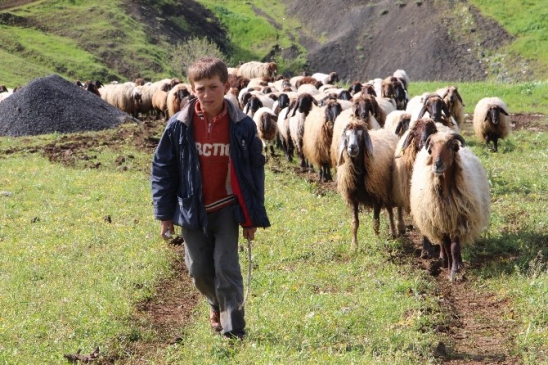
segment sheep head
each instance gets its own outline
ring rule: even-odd
[[[367,155],[372,155],[373,151],[373,145],[368,131],[367,124],[360,121],[353,121],[348,124],[343,131],[339,146],[339,149],[337,167],[342,164],[345,150],[350,159],[359,158],[360,154]]]
[[[460,134],[454,133],[435,133],[437,134],[430,135],[426,141],[425,146],[427,152],[429,153],[430,157],[429,161],[432,166],[432,171],[435,175],[440,176],[450,169],[460,148],[465,146],[465,140]]]
[[[437,128],[433,120],[429,118],[422,118],[417,120],[413,126],[409,131],[403,143],[401,151],[402,154],[406,152],[409,146],[413,146],[410,152],[415,156],[424,146],[429,137],[433,134],[437,133]]]
[[[497,105],[494,105],[489,108],[488,112],[485,117],[485,121],[490,121],[493,125],[497,125],[499,122],[499,117],[500,113],[501,113],[507,116],[509,115],[507,111]]]
[[[408,130],[411,119],[411,115],[408,113],[404,113],[400,115],[399,121],[396,128],[395,133],[400,137]]]
[[[425,98],[423,106],[419,113],[418,118],[422,118],[427,111],[429,112],[430,116],[434,121],[443,123],[445,121],[442,117],[442,113],[445,114],[445,117],[448,118],[450,117],[450,113],[448,109],[447,105],[439,95],[435,94],[430,94]]]

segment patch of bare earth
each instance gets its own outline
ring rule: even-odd
[[[440,342],[432,352],[442,363],[455,365],[466,364],[520,364],[519,357],[512,354],[516,324],[512,319],[512,303],[499,297],[494,293],[479,289],[473,276],[467,275],[466,267],[455,282],[449,282],[446,270],[442,268],[437,259],[420,259],[422,239],[419,233],[412,229],[406,234],[405,243],[414,253],[411,266],[416,269],[428,271],[437,285],[437,295],[447,319],[446,323],[438,323],[434,330],[440,333]],[[149,340],[138,339],[129,343],[123,355],[99,358],[97,364],[148,364],[153,354],[177,341],[184,341],[185,327],[193,321],[192,312],[200,298],[192,283],[185,268],[183,245],[172,245],[177,254],[173,266],[173,276],[160,282],[155,296],[144,302],[136,304],[133,320],[145,328],[152,329],[155,335]],[[148,120],[143,123],[122,128],[114,132],[97,133],[95,139],[86,134],[85,138],[78,134],[71,134],[62,137],[60,142],[49,144],[40,150],[52,161],[75,167],[88,167],[102,168],[100,164],[94,166],[92,149],[96,146],[106,146],[115,149],[129,142],[136,148],[152,154],[163,128],[163,122]],[[541,123],[545,116],[536,114],[512,114],[512,121],[515,130],[547,131],[546,123]],[[293,172],[316,185],[318,194],[336,191],[336,182],[318,183],[316,172],[300,172],[298,167],[291,167]],[[281,163],[282,156],[268,158],[268,168],[275,173],[283,172],[286,165]],[[31,153],[41,152],[33,146],[1,151],[0,154],[10,154],[20,151]],[[492,260],[488,257],[483,257],[481,262],[464,263],[468,267],[479,268],[484,263]],[[408,263],[410,253],[406,251],[399,255]],[[464,128],[471,132],[471,124],[469,120]],[[91,161],[82,165],[81,160]]]

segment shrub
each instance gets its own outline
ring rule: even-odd
[[[199,58],[204,57],[216,57],[225,60],[225,56],[222,52],[217,44],[211,41],[206,37],[201,38],[197,37],[193,37],[181,42],[176,45],[171,56],[171,66],[175,72],[186,76],[186,73],[190,65]]]

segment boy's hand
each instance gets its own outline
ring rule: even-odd
[[[165,221],[161,221],[161,235],[163,239],[167,239],[171,238],[174,234],[174,228],[172,220],[167,220]]]
[[[244,227],[243,230],[243,237],[247,239],[252,240],[254,239],[254,235],[257,229],[256,227]]]

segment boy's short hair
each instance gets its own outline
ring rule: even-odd
[[[216,76],[219,76],[221,82],[226,83],[228,80],[228,72],[227,67],[223,61],[217,58],[213,57],[203,57],[194,62],[188,69],[187,76],[192,87],[194,87],[194,82],[197,81],[208,78],[212,78]]]

